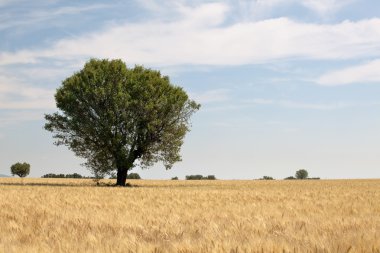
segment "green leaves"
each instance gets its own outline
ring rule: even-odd
[[[25,163],[17,163],[12,165],[11,168],[11,174],[14,175],[18,175],[20,177],[24,177],[28,175],[29,175],[30,171],[30,164],[23,162]]]
[[[301,170],[296,171],[295,177],[298,179],[304,179],[308,178],[308,173],[305,169],[301,169]]]
[[[181,159],[179,153],[184,137],[190,126],[190,117],[201,106],[190,99],[182,88],[172,85],[168,77],[161,76],[160,72],[139,66],[130,69],[120,60],[99,60],[93,59],[86,63],[83,69],[63,81],[62,86],[58,88],[55,97],[60,112],[45,116],[46,120],[45,129],[54,133],[57,145],[66,145],[79,156],[87,159],[86,165],[95,171],[104,171],[109,172],[115,169],[127,171],[133,167],[135,161],[139,160],[140,166],[147,167],[161,160],[168,168]]]

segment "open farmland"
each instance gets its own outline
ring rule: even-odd
[[[284,252],[380,252],[380,180],[262,181],[168,181],[134,180],[129,182],[138,187],[125,188],[115,187],[97,187],[92,180],[66,179],[28,179],[2,178],[0,184],[0,252]]]

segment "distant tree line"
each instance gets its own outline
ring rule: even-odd
[[[289,177],[284,178],[284,180],[298,180],[300,179],[293,176],[289,176]],[[309,178],[304,178],[304,180],[320,180],[320,177],[307,177]]]
[[[186,180],[216,180],[216,179],[215,175],[209,175],[206,177],[205,177],[201,175],[187,175],[186,178]]]
[[[317,177],[308,177],[308,173],[307,170],[303,169],[296,171],[295,176],[290,176],[283,179],[286,180],[318,180],[321,178]],[[264,176],[261,178],[258,179],[260,180],[276,180],[272,177],[268,176]]]
[[[77,173],[69,174],[59,174],[49,173],[44,175],[43,174],[42,178],[87,178],[83,176]],[[90,177],[86,177],[88,178]]]
[[[127,179],[141,179],[140,175],[137,173],[131,173],[127,175]],[[116,173],[114,173],[108,178],[113,179],[117,179],[117,177]]]

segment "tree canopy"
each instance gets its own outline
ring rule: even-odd
[[[161,160],[167,169],[170,169],[174,163],[181,160],[180,150],[185,134],[189,131],[191,115],[201,106],[191,99],[182,88],[171,84],[168,76],[163,76],[157,71],[138,66],[127,68],[126,64],[120,60],[105,60],[91,59],[80,71],[67,78],[57,90],[55,96],[56,104],[60,111],[52,114],[45,115],[46,122],[45,129],[53,133],[57,145],[66,145],[77,155],[87,160],[85,165],[95,173],[110,173],[117,170],[117,185],[125,185],[128,171],[138,164],[141,168],[146,168]]]
[[[16,175],[20,177],[26,177],[30,172],[30,164],[26,163],[27,162],[22,163],[18,163],[20,162],[13,164],[10,169],[11,169],[11,173],[12,175]]]
[[[295,177],[298,179],[304,179],[308,178],[308,174],[307,170],[303,169],[296,171]]]

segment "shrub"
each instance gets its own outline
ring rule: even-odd
[[[209,175],[206,177],[205,177],[201,175],[187,175],[186,178],[186,180],[216,180],[216,179],[215,175]]]
[[[186,178],[186,180],[200,180],[204,177],[201,175],[187,175]]]
[[[258,180],[274,180],[274,178],[269,176],[263,176],[263,177]]]
[[[295,177],[291,176],[284,178],[286,180],[292,180],[297,179]]]
[[[127,179],[141,179],[141,178],[138,173],[130,173],[127,177]]]
[[[297,171],[296,172],[295,177],[298,179],[306,179],[308,176],[308,172],[306,170],[302,169]]]
[[[11,168],[11,174],[14,175],[18,175],[20,177],[26,177],[30,172],[30,164],[23,162],[25,163],[17,163],[12,165]]]
[[[178,180],[178,177],[172,177],[171,180]]]

